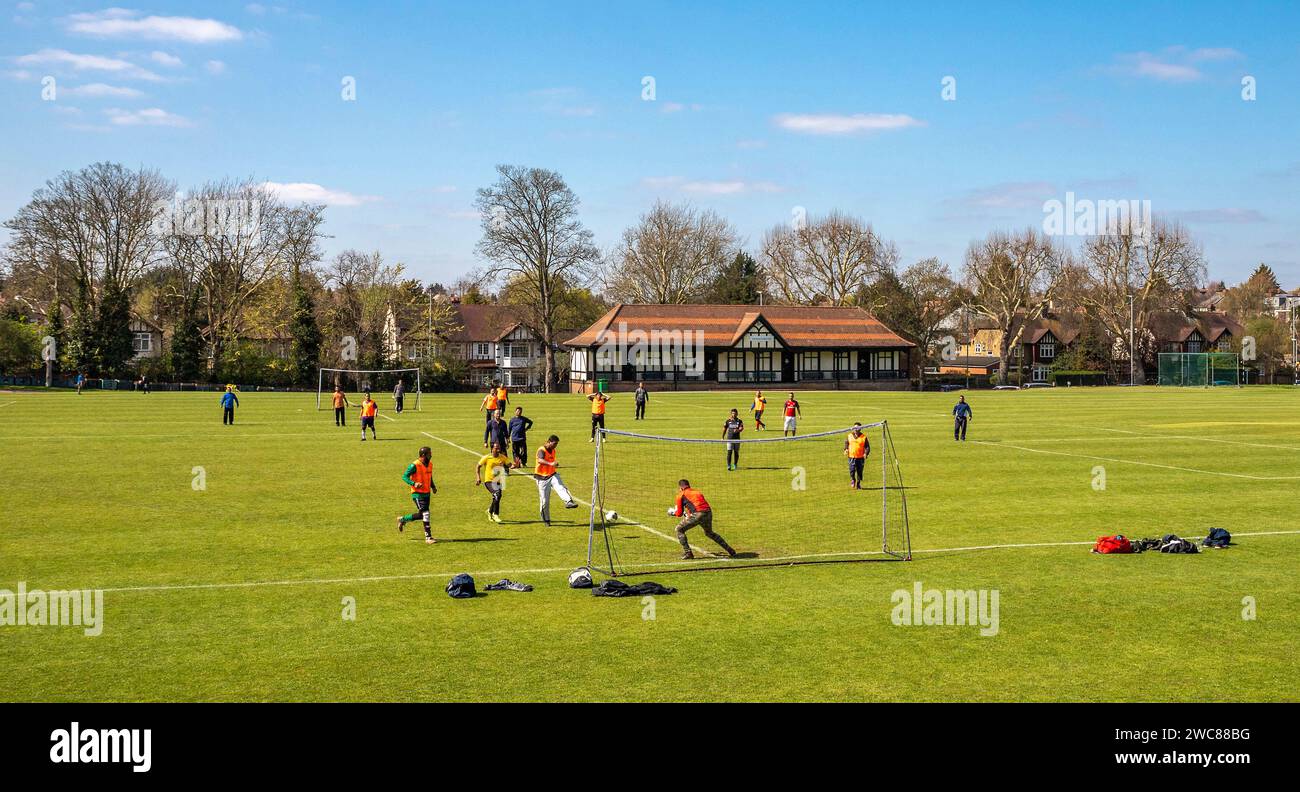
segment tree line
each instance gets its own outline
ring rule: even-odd
[[[313,385],[318,366],[379,368],[391,362],[386,323],[390,314],[402,321],[402,343],[420,350],[427,380],[450,386],[464,375],[464,363],[439,343],[457,326],[449,298],[508,304],[542,342],[547,387],[564,379],[557,357],[565,334],[583,329],[615,302],[784,304],[861,306],[927,352],[962,311],[1001,331],[999,376],[1003,381],[1028,321],[1074,311],[1086,317],[1082,364],[1115,369],[1119,339],[1127,339],[1131,307],[1137,329],[1159,311],[1191,311],[1207,272],[1200,246],[1181,225],[1157,219],[1138,227],[1123,222],[1084,239],[1076,250],[1034,228],[993,232],[971,244],[957,272],[933,256],[903,266],[896,245],[863,219],[838,210],[772,226],[751,249],[730,222],[712,210],[658,200],[605,251],[580,219],[580,200],[558,172],[539,168],[498,165],[495,182],[475,193],[482,233],[475,251],[485,264],[449,286],[422,283],[377,251],[346,250],[324,261],[324,205],[289,204],[253,179],[212,181],[177,194],[177,185],[155,170],[100,163],[56,175],[4,224],[10,235],[0,263],[0,372],[36,368],[42,337],[55,338],[60,368],[123,377],[150,367],[153,378]],[[1264,308],[1279,284],[1263,266],[1248,281],[1224,291],[1224,306],[1263,337],[1271,355],[1290,335]],[[133,315],[163,329],[171,341],[160,358],[135,360],[131,328]],[[1134,335],[1140,361],[1153,361],[1157,341],[1149,332]]]

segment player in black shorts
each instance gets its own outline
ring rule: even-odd
[[[744,423],[738,416],[738,409],[732,409],[729,416],[724,423],[722,438],[726,440],[739,440],[744,428]],[[728,442],[727,447],[727,466],[729,471],[738,470],[740,454],[740,442]]]

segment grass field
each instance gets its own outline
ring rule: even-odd
[[[339,430],[310,394],[243,394],[235,427],[221,426],[217,394],[0,392],[0,589],[104,589],[105,624],[98,638],[69,627],[0,627],[1,700],[1300,700],[1300,507],[1300,391],[1261,389],[1073,389],[974,393],[970,442],[952,442],[949,394],[804,392],[802,432],[888,418],[906,479],[915,561],[670,574],[650,578],[681,589],[655,602],[654,619],[644,619],[641,601],[604,599],[566,588],[566,573],[585,559],[587,511],[553,507],[554,527],[537,523],[534,487],[506,491],[503,526],[486,522],[486,496],[471,485],[482,425],[475,395],[426,395],[422,411],[379,419],[380,442],[358,443],[356,420]],[[988,638],[970,626],[895,626],[891,593],[920,581],[925,588],[999,591],[999,631]],[[580,396],[515,396],[537,423],[532,441],[557,432],[575,494],[586,499],[591,485],[586,403]],[[748,393],[655,394],[644,430],[712,437],[727,408],[747,406]],[[1201,536],[1210,525],[1232,530],[1237,546],[1194,556],[1095,556],[1086,545],[1102,534]],[[392,522],[410,506],[399,474],[422,444],[434,447],[436,546],[425,546],[417,524],[399,536]],[[442,586],[463,570],[483,585],[506,575],[537,589],[451,601]],[[610,428],[630,426],[630,397],[610,402]],[[344,597],[356,598],[356,620],[342,619]],[[1254,598],[1257,619],[1242,618],[1246,597]],[[661,502],[646,507],[670,531]],[[195,468],[204,468],[206,489],[194,489]]]

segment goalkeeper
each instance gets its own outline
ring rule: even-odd
[[[851,488],[860,490],[862,481],[866,458],[870,453],[870,445],[867,437],[862,431],[861,423],[855,423],[845,440],[844,453],[848,460],[848,464]]]
[[[708,502],[699,491],[692,488],[688,480],[682,478],[679,482],[679,493],[674,507],[668,511],[669,516],[682,518],[676,528],[676,536],[683,549],[682,559],[687,560],[695,558],[686,536],[686,531],[699,524],[707,537],[723,548],[729,557],[736,557],[736,551],[718,534],[713,531],[713,513]]]

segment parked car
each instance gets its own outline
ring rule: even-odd
[[[1014,385],[998,385],[993,387],[993,390],[1019,390],[1020,388]]]

